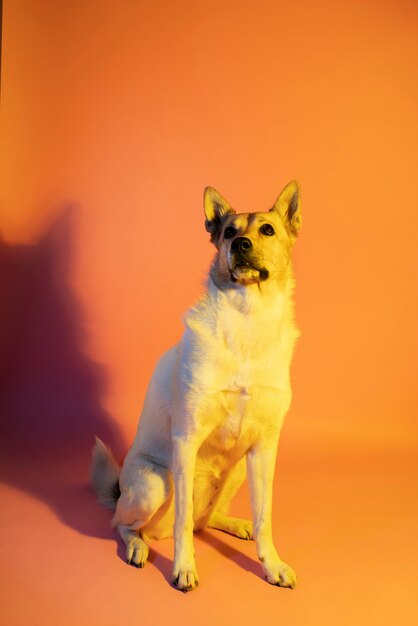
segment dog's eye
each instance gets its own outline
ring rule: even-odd
[[[233,226],[229,226],[225,229],[224,234],[224,239],[228,239],[234,236],[236,232],[235,228]]]
[[[259,229],[262,234],[269,236],[271,236],[275,234],[275,231],[272,225],[267,223],[261,226],[260,229]]]

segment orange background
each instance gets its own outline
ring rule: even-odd
[[[186,624],[256,623],[282,619],[298,625],[411,624],[416,618],[417,342],[417,51],[417,5],[405,0],[257,2],[177,2],[5,0],[3,12],[0,245],[0,400],[2,505],[1,528],[1,601],[5,624],[156,624],[165,621]],[[202,586],[186,598],[169,586],[172,541],[155,543],[145,572],[124,565],[122,544],[109,529],[110,513],[99,509],[86,482],[93,433],[102,436],[122,458],[134,435],[146,385],[158,356],[181,336],[181,316],[201,292],[205,273],[213,254],[203,222],[202,193],[207,183],[216,187],[239,211],[268,210],[285,183],[297,177],[303,193],[303,228],[295,249],[297,319],[302,331],[292,369],[294,397],[279,449],[274,528],[279,550],[300,575],[295,593],[269,587],[262,578],[254,546],[210,530],[195,537]],[[237,513],[250,515],[245,489],[234,506]]]

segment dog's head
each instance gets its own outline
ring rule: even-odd
[[[218,251],[212,270],[212,276],[217,286],[223,288],[230,286],[244,286],[261,283],[265,281],[278,280],[283,277],[289,264],[291,251],[301,224],[300,197],[298,184],[293,180],[283,189],[270,212],[237,213],[221,195],[212,187],[206,187],[204,195],[205,223],[207,231],[211,234],[211,239]]]

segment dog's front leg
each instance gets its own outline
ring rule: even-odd
[[[188,437],[174,436],[173,441],[173,453],[172,466],[175,494],[174,553],[174,562],[172,579],[177,588],[183,591],[189,591],[195,588],[199,583],[196,569],[193,542],[193,488],[198,441]]]
[[[272,536],[272,499],[274,472],[277,449],[278,437],[272,437],[270,441],[265,440],[257,442],[247,453],[247,467],[253,513],[253,529],[258,555],[269,583],[280,586],[293,588],[297,578],[291,567],[281,560],[274,546]]]

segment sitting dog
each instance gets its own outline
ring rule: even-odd
[[[148,556],[148,539],[174,536],[173,584],[181,591],[190,591],[198,585],[192,532],[207,527],[218,529],[245,539],[255,539],[258,555],[269,584],[293,588],[296,578],[294,571],[278,556],[272,540],[272,485],[280,430],[291,400],[289,368],[295,342],[299,334],[294,322],[292,296],[294,285],[291,260],[291,251],[301,224],[298,184],[294,180],[286,186],[269,212],[237,213],[214,188],[207,187],[204,194],[205,225],[217,250],[209,275],[206,294],[186,313],[184,334],[180,342],[163,355],[156,368],[148,388],[136,437],[121,470],[107,447],[98,438],[93,453],[91,480],[101,503],[116,509],[112,522],[126,544],[126,561],[143,568]],[[227,506],[245,479],[248,471],[253,522],[229,517],[226,512]]]

